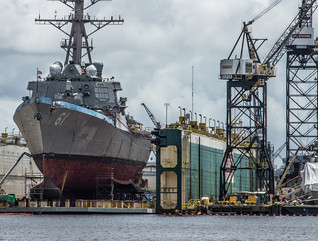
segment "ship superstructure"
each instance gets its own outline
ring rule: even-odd
[[[125,113],[127,98],[117,96],[118,91],[122,90],[120,82],[114,81],[114,77],[103,79],[102,74],[103,66],[102,62],[93,62],[91,54],[93,47],[88,41],[89,35],[110,24],[123,24],[124,20],[120,18],[107,20],[100,20],[84,13],[83,11],[100,1],[90,1],[88,5],[84,5],[84,0],[62,0],[63,3],[72,9],[72,14],[63,19],[46,19],[36,18],[36,23],[53,25],[69,37],[61,42],[61,46],[66,52],[66,58],[64,64],[57,62],[50,66],[50,74],[45,78],[29,82],[28,89],[32,94],[23,98],[23,103],[17,108],[14,119],[25,139],[28,147],[37,165],[44,176],[44,182],[39,186],[49,198],[61,195],[63,191],[79,192],[83,193],[83,190],[98,190],[98,187],[107,183],[130,184],[132,180],[146,165],[150,151],[150,134],[140,132],[139,123]],[[87,22],[96,28],[90,33],[86,33],[85,26]],[[62,28],[70,22],[71,30],[69,34]],[[87,62],[82,61],[84,56],[88,58]]]

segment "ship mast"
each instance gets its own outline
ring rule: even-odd
[[[43,24],[52,25],[61,31],[69,37],[61,42],[61,46],[66,52],[65,66],[70,62],[77,64],[81,64],[83,57],[87,55],[89,64],[93,64],[92,63],[91,51],[93,50],[92,42],[90,45],[87,38],[97,31],[104,27],[108,25],[122,25],[124,21],[119,15],[119,19],[114,19],[113,17],[109,20],[104,19],[100,20],[96,18],[92,18],[89,14],[84,15],[84,10],[88,9],[93,5],[102,0],[90,0],[90,2],[86,7],[83,0],[49,0],[52,1],[59,1],[67,6],[72,9],[72,13],[62,19],[57,19],[56,17],[53,19],[46,19],[36,18],[35,21],[38,24]],[[91,33],[86,33],[85,24],[89,23],[95,28]],[[69,34],[62,28],[71,22],[71,30]],[[82,49],[85,49],[85,52],[83,53]]]

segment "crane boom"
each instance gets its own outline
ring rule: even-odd
[[[300,11],[299,12],[287,28],[279,38],[263,61],[264,64],[272,63],[275,66],[286,52],[287,51],[286,46],[291,44],[294,40],[290,38],[295,31],[298,26],[299,28],[300,26],[299,31],[305,26],[299,24],[301,24],[301,23],[305,18],[310,10],[313,11],[310,13],[312,13],[316,10],[318,6],[314,4],[318,1],[314,0],[304,0]]]
[[[155,126],[160,128],[160,122],[156,120],[156,119],[155,117],[145,104],[146,103],[141,103],[142,107],[143,105],[148,115]]]
[[[286,144],[286,142],[284,142],[279,148],[279,149],[274,152],[271,159],[273,163],[276,158],[277,157],[280,155],[281,151],[285,148]]]
[[[262,11],[251,20],[246,24],[249,25],[251,24],[260,18],[273,8],[281,2],[283,0],[276,0],[276,1],[272,3],[272,4]]]
[[[304,151],[311,151],[308,149],[303,147],[299,147],[292,158],[289,162],[288,166],[285,169],[284,173],[283,173],[281,178],[275,189],[277,190],[281,188],[284,180],[287,175],[288,172],[292,165],[292,164],[296,158],[299,151],[303,150]]]

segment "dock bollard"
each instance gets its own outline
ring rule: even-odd
[[[52,207],[57,207],[57,200],[53,200],[52,203]]]
[[[38,204],[36,200],[30,200],[29,203],[29,207],[38,207]]]
[[[47,200],[40,200],[39,202],[39,206],[42,207],[48,207],[47,202]]]
[[[142,204],[139,202],[135,202],[134,204],[134,208],[142,208]]]
[[[107,200],[105,203],[106,208],[111,208],[111,201]]]
[[[26,200],[21,200],[19,201],[18,202],[18,207],[26,207]]]
[[[84,201],[81,199],[79,199],[75,201],[75,206],[78,207],[82,207],[80,208],[84,207]]]
[[[71,200],[67,199],[65,201],[65,207],[70,207],[70,201]]]

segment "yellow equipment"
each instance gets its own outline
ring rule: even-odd
[[[275,189],[276,190],[282,189],[281,188],[284,180],[288,172],[297,156],[299,150],[300,152],[300,150],[311,151],[308,149],[303,147],[299,147],[290,161],[283,174],[280,180]]]
[[[255,205],[256,203],[256,199],[257,199],[256,195],[249,195],[248,198],[248,200],[244,202],[247,204],[250,204]]]

